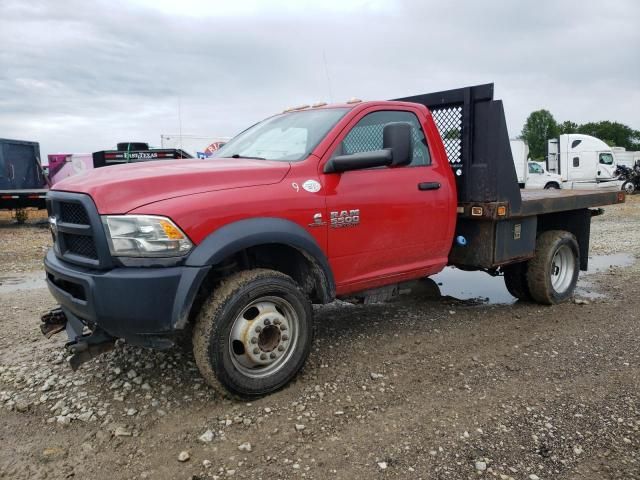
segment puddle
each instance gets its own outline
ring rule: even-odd
[[[463,271],[453,267],[447,267],[442,272],[430,278],[439,286],[441,296],[447,296],[464,301],[474,301],[486,304],[512,304],[518,300],[507,291],[503,277],[494,277],[480,271],[472,272]],[[635,259],[631,254],[621,254],[594,256],[589,258],[589,268],[587,272],[582,272],[576,288],[576,296],[590,299],[598,299],[607,296],[595,290],[592,283],[583,278],[584,275],[606,271],[612,267],[627,267],[633,265]]]
[[[39,289],[46,288],[46,283],[44,275],[44,272],[34,272],[36,273],[23,274],[16,276],[0,276],[0,294],[5,293],[9,293],[19,291]]]
[[[635,258],[633,255],[624,253],[618,253],[620,254],[604,255],[589,257],[588,270],[589,271],[581,273],[586,274],[596,273],[606,271],[612,267],[627,267],[633,265],[635,262]]]
[[[449,296],[461,300],[478,300],[483,303],[496,304],[509,304],[514,303],[517,299],[510,294],[506,288],[502,277],[494,277],[482,271],[473,271],[471,272],[460,270],[454,267],[447,267],[443,271],[436,275],[431,277],[438,285],[442,296]]]

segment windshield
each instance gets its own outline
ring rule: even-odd
[[[296,111],[271,117],[249,128],[235,137],[214,153],[213,158],[253,158],[283,161],[298,161],[306,158],[325,136],[334,125],[344,116],[349,109],[345,108],[333,108],[329,109]]]

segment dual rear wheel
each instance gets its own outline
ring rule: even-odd
[[[544,232],[537,237],[535,255],[531,260],[506,266],[504,270],[504,276],[506,287],[513,296],[522,300],[531,300],[544,304],[556,304],[564,301],[571,297],[577,283],[580,266],[579,258],[579,247],[574,235],[566,231],[553,230]]]

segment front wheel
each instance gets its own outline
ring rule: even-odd
[[[554,189],[560,189],[560,187],[557,183],[553,182],[549,182],[551,183],[546,184],[544,188],[545,189],[549,190]]]
[[[312,311],[310,302],[298,286],[289,276],[273,270],[255,269],[234,274],[222,282],[202,308],[196,321],[193,336],[194,355],[198,368],[209,385],[218,390],[223,389],[235,396],[248,398],[265,395],[286,385],[301,369],[310,351],[313,336]]]
[[[550,305],[562,302],[571,297],[577,283],[579,271],[579,248],[575,236],[569,232],[557,230],[543,232],[537,237],[535,255],[528,263],[527,282],[531,296],[536,302]]]

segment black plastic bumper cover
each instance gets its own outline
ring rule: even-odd
[[[47,282],[50,292],[62,307],[88,323],[98,325],[112,336],[129,340],[133,343],[147,343],[140,340],[148,336],[172,334],[186,325],[189,311],[201,282],[210,267],[189,267],[185,266],[150,268],[116,268],[106,271],[88,269],[62,261],[56,257],[53,251],[49,249],[44,262],[47,275]]]

